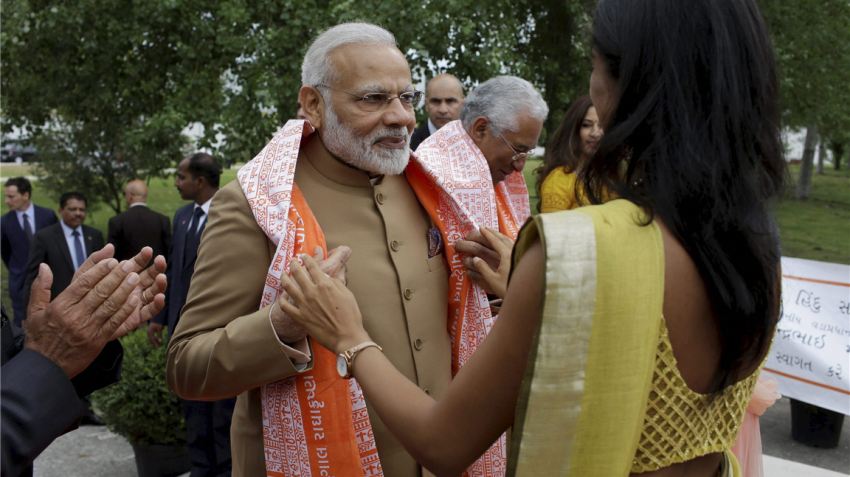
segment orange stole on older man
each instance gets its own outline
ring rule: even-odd
[[[447,327],[452,343],[452,373],[454,377],[488,334],[495,320],[491,313],[487,296],[483,289],[469,280],[463,267],[461,254],[455,250],[456,243],[478,227],[491,227],[515,240],[519,231],[519,226],[530,214],[527,189],[522,174],[516,171],[495,187],[486,159],[463,128],[459,120],[446,125],[420,144],[413,160],[406,170],[407,178],[417,197],[443,236],[444,256],[450,268]],[[503,434],[463,475],[471,477],[503,476],[506,468],[506,438]]]

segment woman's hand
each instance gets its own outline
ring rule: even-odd
[[[504,299],[508,282],[508,278],[511,266],[512,252],[514,241],[492,228],[485,227],[480,229],[480,233],[489,244],[491,250],[497,253],[500,257],[496,271],[485,259],[477,257],[467,257],[463,261],[468,270],[467,274],[483,287],[489,293]]]
[[[307,255],[302,255],[303,268],[295,258],[290,263],[291,277],[281,276],[283,287],[293,302],[278,302],[285,313],[307,330],[308,334],[325,348],[337,354],[371,339],[362,327],[362,317],[354,296],[339,279],[328,277],[322,270],[315,260]]]

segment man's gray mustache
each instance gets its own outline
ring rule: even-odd
[[[411,135],[405,130],[403,131],[386,131],[377,133],[373,138],[372,145],[385,138],[405,138],[409,145]]]

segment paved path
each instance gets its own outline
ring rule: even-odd
[[[765,457],[764,461],[765,477],[837,477],[850,475],[850,418],[846,419],[838,449],[818,449],[808,447],[791,440],[790,400],[783,398],[767,411],[760,421]],[[133,451],[127,441],[101,427],[85,426],[56,440],[35,462],[34,477],[137,477]]]

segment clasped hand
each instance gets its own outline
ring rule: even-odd
[[[282,276],[283,288],[290,298],[287,302],[279,301],[282,310],[307,332],[315,340],[325,348],[337,354],[370,339],[363,327],[361,313],[354,297],[342,280],[327,275],[313,258],[302,254],[303,268],[295,258],[290,263],[291,277]]]
[[[455,251],[469,255],[462,260],[467,271],[467,275],[471,281],[479,285],[489,294],[504,298],[506,291],[511,264],[513,240],[496,230],[488,227],[473,231],[462,241],[458,241],[455,247]]]

